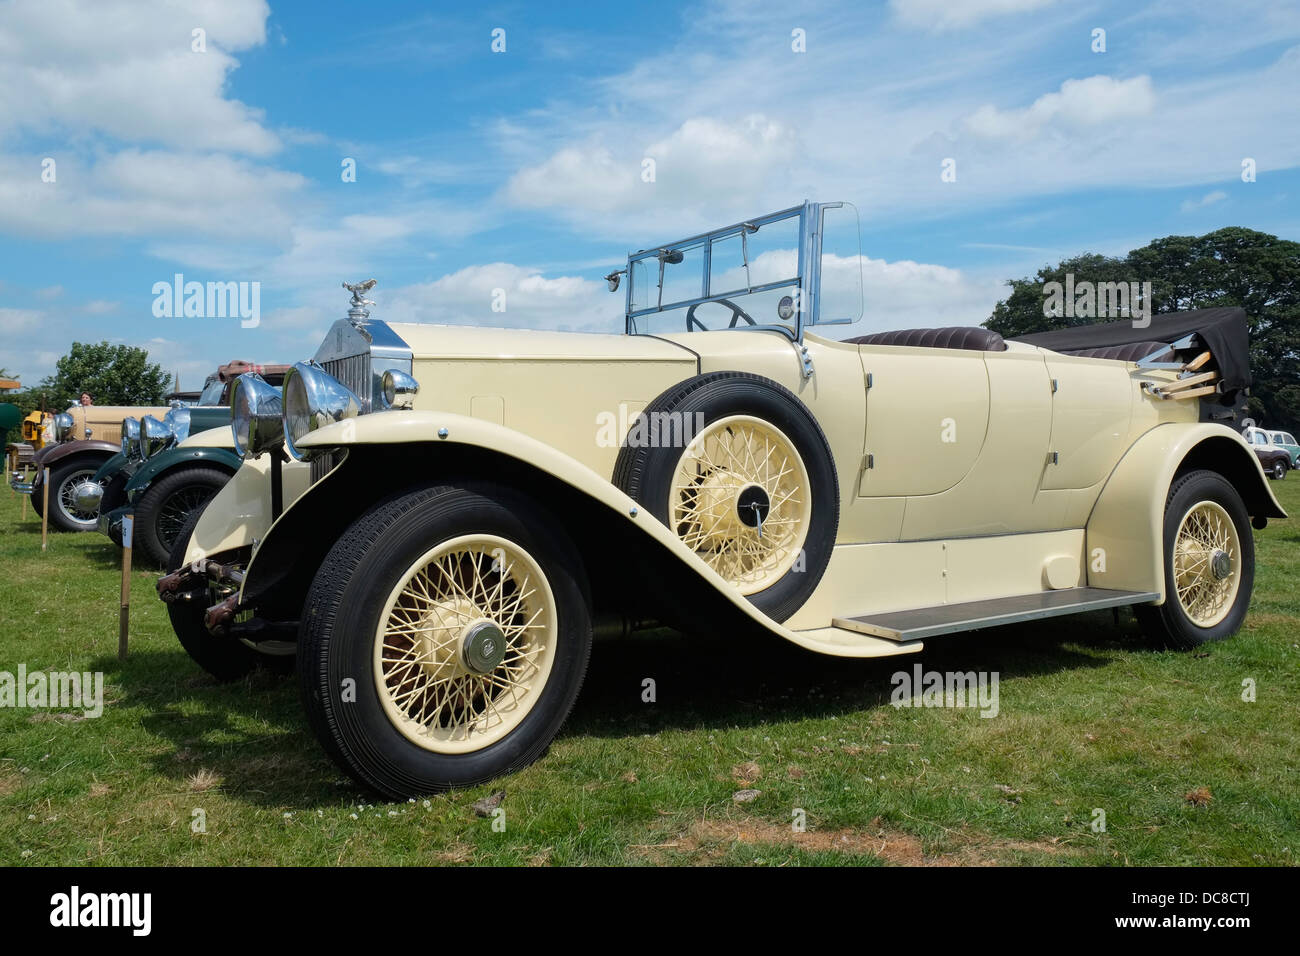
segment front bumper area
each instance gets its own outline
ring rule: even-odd
[[[101,512],[97,518],[97,530],[108,537],[116,545],[121,547],[123,543],[123,521],[124,517],[133,513],[131,506],[122,506],[107,513]]]

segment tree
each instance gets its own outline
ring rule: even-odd
[[[1242,306],[1248,315],[1253,382],[1249,411],[1265,427],[1296,431],[1300,426],[1300,243],[1241,227],[1227,227],[1202,236],[1168,236],[1118,258],[1086,254],[1038,269],[1035,277],[1007,280],[1012,292],[997,304],[985,326],[1009,337],[1075,324],[1087,324],[1097,319],[1044,315],[1044,282],[1063,281],[1066,273],[1073,273],[1076,281],[1108,281],[1151,282],[1155,313],[1219,306]]]
[[[159,364],[149,363],[146,349],[123,345],[113,345],[104,341],[98,344],[74,342],[69,353],[58,360],[55,373],[42,381],[41,388],[49,398],[51,408],[62,409],[75,402],[83,391],[90,393],[95,403],[102,405],[161,405],[168,386],[168,375]]]

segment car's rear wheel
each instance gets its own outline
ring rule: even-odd
[[[614,482],[657,517],[708,565],[762,611],[779,622],[791,616],[812,594],[829,560],[838,522],[838,480],[828,444],[814,417],[797,397],[777,383],[746,372],[717,372],[695,378],[659,396],[645,411],[639,431],[634,427],[625,440],[615,467]]]
[[[1218,473],[1198,469],[1175,481],[1167,497],[1163,536],[1166,601],[1160,606],[1138,606],[1134,611],[1144,631],[1153,641],[1164,646],[1189,648],[1231,636],[1240,628],[1249,606],[1254,576],[1254,542],[1246,509],[1236,488]]]
[[[285,674],[293,669],[294,657],[291,646],[267,645],[268,650],[259,650],[232,636],[211,634],[204,625],[204,614],[208,606],[207,600],[168,603],[167,610],[174,632],[183,648],[196,663],[217,680],[224,683],[239,679],[261,666],[274,673]],[[191,535],[201,516],[201,510],[190,515],[174,540],[164,567],[170,571],[180,569],[185,562]],[[280,653],[269,653],[272,647]]]
[[[591,621],[581,561],[562,529],[527,498],[495,485],[477,483],[421,489],[388,499],[358,519],[337,542],[318,571],[305,604],[300,639],[302,695],[309,722],[327,752],[354,778],[386,796],[402,798],[477,783],[521,768],[538,758],[557,733],[578,694],[591,650]]]
[[[82,459],[59,464],[50,470],[49,507],[49,523],[58,529],[71,532],[95,531],[98,512],[85,510],[79,506],[77,499],[77,488],[80,483],[92,481],[100,462]],[[43,496],[43,489],[36,487],[35,491]]]
[[[157,480],[139,498],[134,509],[134,544],[149,560],[158,565],[166,565],[175,542],[192,515],[198,515],[230,479],[229,472],[209,467],[189,467],[174,471]]]

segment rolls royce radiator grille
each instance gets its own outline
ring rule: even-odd
[[[360,398],[362,415],[372,411],[373,388],[372,384],[371,357],[369,353],[328,360],[321,363],[325,371],[354,392]],[[310,478],[313,485],[332,470],[337,462],[337,453],[329,453],[313,459],[310,464],[311,469]]]

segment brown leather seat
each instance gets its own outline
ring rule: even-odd
[[[1135,362],[1167,347],[1165,343],[1159,342],[1139,342],[1122,345],[1066,351],[1062,353],[1076,356],[1103,359],[1108,359],[1129,362]]]
[[[1002,336],[997,332],[979,327],[944,327],[885,331],[843,340],[849,344],[923,347],[988,351],[1004,351],[1007,347]]]

